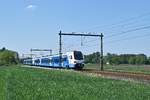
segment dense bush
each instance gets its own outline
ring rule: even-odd
[[[99,52],[95,52],[95,53],[87,55],[84,56],[85,62],[86,63],[99,63],[100,61],[99,56],[100,58],[100,53]]]
[[[18,53],[14,51],[8,50],[4,48],[0,49],[0,65],[5,65],[14,64],[18,64],[19,62],[19,60]]]
[[[149,61],[148,57],[146,55],[142,54],[120,54],[122,55],[112,54],[108,53],[106,56],[106,62],[108,62],[110,64],[134,64],[139,65],[146,64],[150,64]]]
[[[106,57],[105,55],[104,58],[104,63],[115,65],[122,64],[134,64],[138,65],[145,64],[150,64],[150,57],[149,59],[146,55],[142,54],[119,54],[121,55],[107,53]],[[95,53],[87,55],[85,55],[85,63],[99,63],[100,59],[99,61],[100,57],[100,53],[98,52]]]

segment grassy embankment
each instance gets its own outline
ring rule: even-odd
[[[15,67],[7,67],[3,66],[5,67],[0,67],[0,100],[150,100],[150,88],[149,84],[138,83],[131,81],[125,81],[109,79],[104,78],[93,75],[88,75],[77,72],[70,70],[57,70],[35,69],[31,68]]]
[[[150,74],[150,65],[104,65],[104,70],[119,71],[121,71],[134,72],[141,73]],[[87,69],[85,68],[89,68],[100,69],[100,65],[96,64],[86,64],[84,68]]]

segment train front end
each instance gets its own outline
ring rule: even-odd
[[[74,59],[75,69],[82,69],[84,66],[84,57],[81,51],[74,51]]]
[[[81,51],[72,51],[74,52],[69,52],[67,53],[69,60],[69,68],[71,68],[81,70],[84,66],[84,57]]]

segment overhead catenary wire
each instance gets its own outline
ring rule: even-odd
[[[104,27],[108,27],[113,26],[114,29],[115,26],[119,26],[120,25],[122,27],[129,26],[134,27],[131,29],[126,30],[128,29],[125,30],[125,31],[117,33],[112,34],[105,36],[106,39],[111,38],[111,40],[112,40],[114,36],[116,38],[118,36],[124,35],[135,31],[142,30],[150,28],[150,26],[148,26],[142,25],[142,27],[138,27],[137,25],[137,27],[133,26],[131,26],[132,23],[136,23],[135,19],[136,20],[142,18],[143,18],[150,15],[150,13],[144,13],[146,14],[142,14],[128,19],[123,20],[113,24],[108,25],[104,25]],[[67,49],[72,48],[75,48],[73,47],[77,48],[77,45],[75,44],[74,44],[67,46],[66,50]],[[91,42],[98,41],[95,39],[91,40],[82,42],[85,44]],[[135,37],[135,36],[131,37],[128,37],[124,39],[120,39],[121,40],[119,41],[124,40],[125,40],[129,38],[129,39]],[[87,46],[87,47],[91,47],[88,45],[84,45],[79,48],[83,48]],[[117,41],[119,40],[119,39],[117,40],[114,40],[110,42]],[[98,28],[103,28],[101,26],[99,27],[95,27]],[[92,46],[95,46],[100,45],[98,44],[94,45]],[[110,43],[109,40],[108,42]],[[129,28],[131,27],[127,27]],[[137,35],[136,37],[138,37]]]
[[[112,24],[104,25],[98,25],[91,28],[85,30],[91,31],[90,30],[103,28],[107,27],[108,29],[108,27],[117,26],[121,24],[127,23],[127,22],[136,20],[150,15],[150,12],[146,12],[148,13],[139,14],[141,15],[136,16],[123,20],[120,21]]]
[[[118,36],[129,33],[130,32],[132,32],[145,29],[149,29],[150,27],[150,26],[142,26],[144,27],[140,27],[128,30],[123,32],[112,34],[112,35],[108,37],[108,36],[105,38],[115,37],[113,36]],[[93,42],[94,41],[98,41],[94,39],[89,41],[83,42],[86,43]],[[110,42],[117,41],[119,41],[117,40],[114,40]],[[119,40],[123,40],[124,39],[119,39]],[[73,45],[70,45],[71,48]]]
[[[142,27],[138,27],[133,29],[127,30],[123,32],[117,33],[115,33],[111,35],[107,36],[107,38],[110,38],[116,36],[122,35],[127,33],[136,31],[140,30],[149,29],[150,27],[150,26],[144,26]]]
[[[147,34],[142,34],[141,36],[141,34],[136,36],[128,37],[121,39],[120,39],[109,41],[104,42],[106,43],[109,44],[107,43],[111,44],[119,42],[124,41],[131,39],[133,40],[141,38],[148,37],[150,36],[150,33],[145,33]]]
[[[150,12],[147,12],[149,13],[145,13],[134,17],[128,18],[130,19],[123,20],[119,22],[113,24],[107,25],[103,25],[106,26],[114,26],[112,27],[120,25],[123,27],[128,26],[130,26],[132,21],[132,23],[137,23],[137,21],[134,21],[141,18],[143,18],[150,15]],[[117,36],[118,36],[131,32],[135,31],[149,28],[149,25],[148,27],[143,25],[141,26],[143,27],[137,27],[133,29],[129,29],[129,30],[117,33],[109,35],[106,35],[107,32],[103,32],[105,33],[105,38],[111,38]],[[106,29],[110,31],[108,28]],[[92,40],[95,41],[97,40]],[[93,41],[88,41],[91,42]],[[99,28],[98,26],[97,28]],[[101,26],[100,28],[102,28]],[[131,23],[128,23],[129,22]]]
[[[131,26],[127,28],[133,27],[133,29],[129,29],[121,32],[112,34],[110,35],[106,35],[106,32],[105,34],[105,38],[108,39],[109,38],[110,39],[111,37],[111,40],[114,36],[116,38],[118,36],[124,35],[129,33],[132,32],[140,30],[142,30],[150,28],[150,26],[141,25],[140,27],[136,26],[138,27],[132,26],[130,25],[138,22],[136,20],[146,17],[150,15],[150,12],[149,12],[147,13],[146,13],[133,17],[123,20],[119,22],[108,25],[104,25],[104,27],[107,27],[112,26],[114,29],[115,26],[119,26],[120,25],[122,27]],[[96,41],[98,40],[93,39],[95,40],[92,40],[84,42],[85,43],[87,43]],[[103,28],[101,27],[95,27],[98,28]]]
[[[134,24],[136,25],[132,24],[120,25],[120,26],[112,28],[111,30],[108,28],[102,31],[104,34],[105,32],[105,37],[112,35],[112,34],[117,32],[117,34],[119,29],[120,33],[122,31],[125,29],[127,30],[139,27],[148,26],[149,24],[150,23],[145,23],[141,22],[139,23]],[[108,35],[107,36],[107,34],[108,34]]]
[[[71,49],[71,48],[74,48],[74,47],[80,49],[80,48],[84,48],[85,46],[88,46],[89,47],[89,45],[84,45],[90,42],[91,43],[95,41],[99,41],[98,39],[93,39],[88,41],[83,41],[83,43],[82,43],[83,45],[81,46],[79,45],[79,43],[75,43],[64,47],[64,49]],[[99,45],[100,45],[100,44]],[[80,46],[80,47],[79,46]]]
[[[142,20],[134,20],[131,22],[124,23],[110,27],[102,29],[102,32],[107,32],[108,30],[110,34],[112,30],[113,32],[115,29],[118,30],[118,28],[123,28],[121,29],[126,28],[132,28],[138,25],[139,26],[143,26],[139,24],[142,24],[144,22],[145,25],[147,23]],[[149,23],[148,22],[148,24],[149,24]],[[135,26],[135,24],[136,24],[136,25]]]
[[[146,26],[141,25],[144,27],[140,27],[133,29],[132,29],[118,33],[117,33],[110,35],[106,36],[108,35],[104,36],[107,38],[111,38],[117,36],[118,36],[131,32],[135,31],[149,28],[149,25],[148,27]],[[122,24],[121,22],[126,23],[129,21],[130,21],[144,17],[150,15],[150,13],[144,13],[146,14],[142,14],[138,16],[130,18],[126,20],[120,21],[118,24],[112,24],[109,26],[114,26],[115,25]],[[88,42],[98,41],[94,39],[94,40],[85,41],[84,43],[90,43]],[[124,25],[131,25],[129,24],[123,24]]]
[[[114,43],[126,40],[133,39],[131,38],[135,39],[145,37],[147,36],[131,36],[133,37],[129,37],[121,39],[109,41],[107,42],[106,40],[106,43]],[[140,27],[128,30],[120,33],[123,33],[121,35],[131,32],[132,32],[136,31],[150,28],[150,26],[142,26],[144,27]],[[100,44],[97,44],[93,45],[89,46],[91,45],[85,45],[81,47],[77,48],[78,49],[86,47],[89,47],[87,48],[97,46]],[[94,39],[92,40],[84,42],[87,43],[95,41],[98,41]],[[114,33],[112,37],[117,36],[118,36],[118,32],[117,34],[114,35]],[[69,46],[73,48],[73,45],[71,45]],[[77,46],[76,44],[75,46]],[[119,35],[120,35],[120,34],[119,33]]]

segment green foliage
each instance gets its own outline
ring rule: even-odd
[[[18,53],[13,51],[7,50],[4,48],[3,47],[0,51],[0,65],[4,65],[15,64],[19,63],[19,60]]]
[[[104,56],[104,63],[108,63],[112,65],[127,64],[131,64],[136,65],[134,64],[139,65],[146,64],[150,64],[150,57],[149,59],[146,55],[142,54],[120,54],[120,55],[108,53],[106,54],[108,55]],[[98,52],[91,54],[85,56],[85,63],[90,63],[95,64],[99,63],[100,53]]]
[[[87,55],[85,55],[84,59],[85,57],[85,63],[99,63],[100,61],[99,56],[100,58],[100,53],[99,52],[95,52],[95,53]]]
[[[149,92],[150,88],[149,84],[138,83],[133,81],[125,81],[109,79],[103,78],[99,76],[92,75],[88,75],[68,70],[51,70],[37,69],[18,67],[1,67],[0,70],[0,100],[149,100],[150,98]]]

